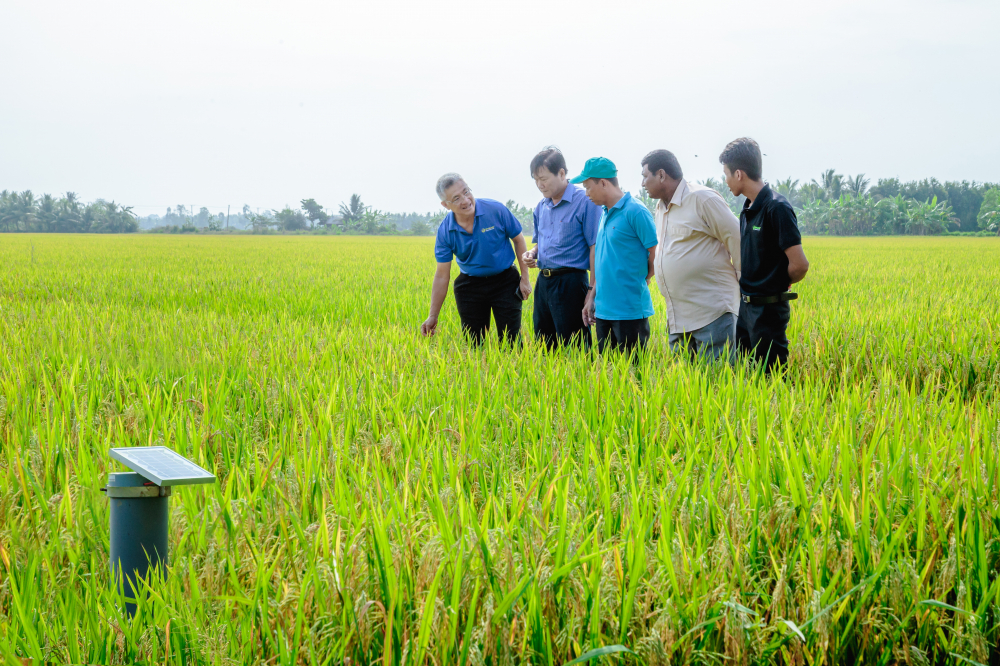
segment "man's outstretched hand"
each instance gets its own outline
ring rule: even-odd
[[[432,336],[436,333],[436,329],[438,322],[438,317],[429,317],[421,324],[420,329],[421,333],[426,337]]]

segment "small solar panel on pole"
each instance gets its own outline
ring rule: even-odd
[[[136,600],[139,593],[138,580],[147,578],[151,569],[165,576],[168,560],[168,547],[167,542],[169,515],[168,500],[174,486],[214,483],[216,476],[165,446],[112,448],[109,455],[133,471],[109,474],[106,491],[110,501],[110,564],[116,587],[124,589],[125,596]],[[126,602],[126,609],[131,616],[136,608],[135,602]]]

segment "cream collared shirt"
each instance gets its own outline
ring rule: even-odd
[[[681,180],[668,206],[660,200],[654,213],[659,244],[654,263],[657,285],[666,300],[669,333],[691,332],[705,326],[727,313],[739,314],[740,231],[738,221],[719,194],[712,189]]]

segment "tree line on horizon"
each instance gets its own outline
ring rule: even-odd
[[[70,233],[131,233],[139,230],[138,220],[131,207],[127,207],[100,199],[88,204],[82,203],[74,192],[68,192],[59,199],[48,194],[37,197],[29,190],[18,193],[4,190],[0,192],[0,232]]]
[[[358,194],[353,194],[348,202],[342,203],[337,213],[330,213],[314,199],[303,199],[297,209],[287,205],[281,209],[256,211],[245,205],[230,217],[222,213],[213,215],[203,206],[197,216],[188,214],[188,209],[181,205],[174,209],[168,208],[165,216],[151,215],[141,219],[141,228],[154,233],[180,233],[221,232],[229,229],[256,234],[289,233],[384,235],[400,234],[428,235],[433,233],[443,216],[432,213],[389,213],[366,205]]]
[[[154,233],[216,233],[225,231],[260,234],[280,233],[433,236],[447,212],[391,213],[366,205],[358,193],[341,203],[336,213],[330,212],[312,198],[301,200],[300,206],[254,212],[247,204],[232,217],[221,213],[213,215],[204,207],[196,214],[182,205],[162,216],[155,215],[139,218],[130,207],[99,199],[86,205],[72,191],[58,198],[48,194],[37,197],[30,191],[0,191],[0,232],[71,233],[133,233],[141,230]],[[896,178],[880,178],[873,187],[864,173],[847,177],[830,168],[808,183],[788,178],[771,184],[774,190],[787,198],[796,211],[802,233],[814,235],[932,235],[953,232],[1000,233],[1000,184],[932,179],[903,182]],[[533,235],[533,208],[510,200],[505,203],[522,225],[526,235]],[[702,183],[718,191],[737,216],[742,208],[744,199],[734,197],[721,179],[709,178]],[[653,212],[656,203],[641,189],[637,195]]]
[[[232,226],[258,234],[285,233],[368,235],[403,235],[426,236],[434,234],[447,213],[443,209],[437,212],[417,213],[392,213],[367,206],[356,192],[348,201],[340,204],[338,212],[332,213],[312,198],[301,200],[299,208],[286,207],[256,212],[246,205],[232,217]],[[176,211],[168,207],[166,216],[152,215],[141,219],[141,228],[156,233],[195,233],[201,231],[223,231],[227,226],[226,214],[213,215],[203,207],[197,216],[188,215],[184,205],[178,205]],[[526,233],[533,233],[533,209],[509,200],[505,204],[521,222]]]
[[[844,176],[829,168],[820,177],[805,183],[789,178],[772,183],[773,189],[787,199],[796,211],[802,233],[814,235],[932,235],[954,232],[973,233],[977,232],[1000,233],[1000,184],[963,181],[941,182],[934,178],[904,182],[896,178],[881,178],[873,187],[866,175]],[[703,183],[719,192],[738,216],[744,201],[733,197],[723,181],[710,178]]]

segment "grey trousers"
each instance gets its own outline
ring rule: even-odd
[[[731,362],[735,359],[736,345],[736,331],[737,315],[730,313],[726,313],[709,324],[699,329],[682,333],[669,333],[669,344],[672,350],[676,352],[687,351],[692,358],[700,355],[710,359],[718,359],[724,352],[727,360]]]

